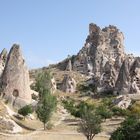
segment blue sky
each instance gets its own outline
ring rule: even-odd
[[[27,63],[29,68],[35,68],[45,66],[49,63],[53,63],[57,62],[66,58],[68,54],[72,55],[77,53],[82,47],[88,34],[88,25],[92,22],[97,24],[102,27],[110,25],[115,25],[124,33],[125,37],[125,48],[126,52],[135,54],[140,56],[140,0],[76,0],[0,0],[0,50],[6,48],[9,50],[13,43],[19,43],[21,46]]]

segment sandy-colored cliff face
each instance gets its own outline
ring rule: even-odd
[[[11,49],[8,55],[6,63],[2,77],[1,83],[2,85],[2,94],[3,98],[7,100],[8,103],[11,103],[12,106],[20,108],[27,104],[31,103],[31,93],[29,83],[29,75],[28,70],[25,64],[25,60],[23,58],[20,48],[20,46],[16,44],[14,44]]]
[[[115,26],[109,25],[109,26],[102,29],[98,26],[95,24],[91,23],[90,25],[89,23],[89,35],[88,35],[84,45],[77,55],[71,57],[66,59],[63,61],[57,64],[56,67],[62,70],[65,70],[76,71],[82,74],[89,76],[92,81],[93,85],[97,85],[98,91],[102,92],[105,91],[116,91],[116,92],[125,94],[132,93],[140,93],[139,74],[139,67],[140,63],[139,58],[137,58],[132,55],[127,55],[124,50],[124,36],[122,32]]]

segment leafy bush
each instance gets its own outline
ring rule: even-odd
[[[118,128],[111,136],[110,140],[139,140],[140,136],[140,122],[139,118],[137,118],[133,116],[134,117],[130,116],[132,117],[128,117],[121,125],[122,126]]]
[[[82,92],[88,92],[86,91],[96,92],[97,91],[97,87],[92,84],[87,85],[83,84],[81,84],[78,86],[78,90]]]
[[[51,130],[54,126],[52,123],[48,122],[46,128],[49,130]]]
[[[74,100],[68,100],[70,101],[64,100],[63,99],[63,104],[65,109],[67,109],[69,113],[72,113],[70,114],[76,117],[79,117],[79,119],[82,115],[85,108],[88,108],[92,110],[95,108],[94,105],[90,105],[87,103],[83,101],[81,102],[77,105],[75,104]]]
[[[101,132],[101,119],[99,115],[97,115],[95,111],[91,108],[84,107],[86,108],[83,109],[83,113],[81,117],[80,127],[80,131],[86,136],[87,140],[92,140],[95,136],[97,134],[100,132]]]
[[[128,116],[129,115],[129,111],[124,109],[122,109],[118,107],[114,107],[111,109],[113,113],[113,116]]]
[[[136,103],[132,104],[133,105],[129,107],[129,109],[131,113],[136,115],[139,116],[140,116],[140,102],[134,102]]]
[[[33,113],[33,110],[31,106],[29,105],[27,105],[22,108],[18,110],[18,113],[24,116],[24,117],[28,115],[29,114]]]
[[[100,115],[102,119],[105,119],[113,117],[112,116],[112,112],[106,107],[108,106],[102,105],[101,105],[97,107],[96,110],[96,114]]]
[[[74,100],[68,100],[70,101],[64,100],[63,99],[63,104],[65,109],[67,109],[69,113],[72,113],[70,114],[76,117],[78,117],[78,115],[76,107],[74,103]]]
[[[102,104],[110,108],[114,105],[113,104],[114,97],[109,97],[111,98],[107,97],[102,99]]]

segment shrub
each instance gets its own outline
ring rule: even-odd
[[[27,116],[29,114],[33,113],[33,110],[31,106],[29,105],[27,105],[22,108],[18,110],[18,113],[24,116],[24,120],[26,115]]]
[[[139,140],[140,136],[140,122],[139,118],[137,118],[133,116],[134,117],[130,116],[132,117],[128,117],[121,125],[122,126],[118,128],[111,136],[110,140]]]
[[[118,107],[114,107],[110,110],[112,110],[114,116],[125,116],[129,115],[129,111]]]
[[[139,116],[140,116],[140,102],[135,102],[131,107],[130,105],[129,109],[131,113],[136,115]]]
[[[87,140],[92,140],[95,136],[97,134],[101,131],[101,119],[99,115],[97,115],[95,111],[90,108],[85,107],[83,111],[83,113],[81,117],[80,127],[80,131],[86,136]]]
[[[70,114],[76,117],[80,117],[79,118],[81,117],[83,113],[85,108],[87,108],[91,110],[95,109],[94,105],[91,105],[83,101],[81,102],[77,105],[75,104],[74,100],[68,100],[70,101],[64,100],[63,99],[64,108],[68,110],[69,113],[72,113]]]
[[[96,110],[96,114],[100,115],[102,119],[105,119],[113,117],[112,116],[112,112],[106,107],[108,106],[102,105],[101,105],[97,107]]]
[[[78,90],[82,92],[86,92],[89,91],[93,92],[97,92],[97,87],[95,85],[91,84],[87,85],[85,84],[81,84],[78,86]]]
[[[48,122],[46,127],[49,131],[50,130],[53,128],[53,124],[49,122]]]

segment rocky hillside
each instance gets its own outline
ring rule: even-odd
[[[136,93],[140,93],[140,80],[139,76],[140,70],[139,64],[140,66],[140,58],[136,57],[135,57],[131,54],[126,54],[124,50],[124,36],[122,32],[115,26],[109,25],[109,26],[102,29],[98,26],[95,24],[91,23],[89,26],[89,35],[88,35],[84,45],[77,55],[74,55],[55,65],[51,65],[50,68],[57,68],[61,70],[62,71],[75,71],[84,75],[88,78],[90,79],[87,81],[98,87],[98,91],[100,92],[109,91],[113,92],[117,94],[124,94],[131,93],[135,94]]]
[[[89,26],[89,34],[86,39],[85,43],[81,50],[75,55],[71,56],[67,58],[63,61],[57,64],[42,68],[34,70],[30,70],[30,78],[32,82],[35,82],[35,78],[39,71],[44,71],[50,69],[53,74],[52,84],[55,90],[58,89],[69,93],[77,91],[77,85],[84,81],[88,84],[92,84],[92,85],[97,87],[98,92],[112,92],[116,94],[140,93],[140,57],[135,57],[131,54],[126,54],[124,50],[124,36],[122,32],[115,26],[110,25],[102,29],[95,24],[91,23]],[[26,82],[26,84],[21,84],[23,88],[29,90],[28,72],[25,65],[23,58],[17,54],[17,57],[14,53],[9,55],[7,59],[7,51],[4,49],[0,55],[0,75],[3,73],[3,76],[0,76],[1,78],[2,84],[1,83],[2,89],[5,87],[4,83],[11,82],[11,90],[13,88],[14,82],[22,83]],[[10,73],[12,72],[21,73],[20,76],[15,77],[15,81],[11,76],[15,73]],[[27,78],[18,78],[23,75],[28,77]],[[9,73],[8,79],[6,77]],[[15,67],[11,66],[15,64]],[[19,80],[24,79],[24,81]],[[7,92],[5,88],[5,93]],[[13,81],[9,80],[13,79]],[[27,86],[26,88],[23,86]],[[15,50],[17,49],[12,49]]]

